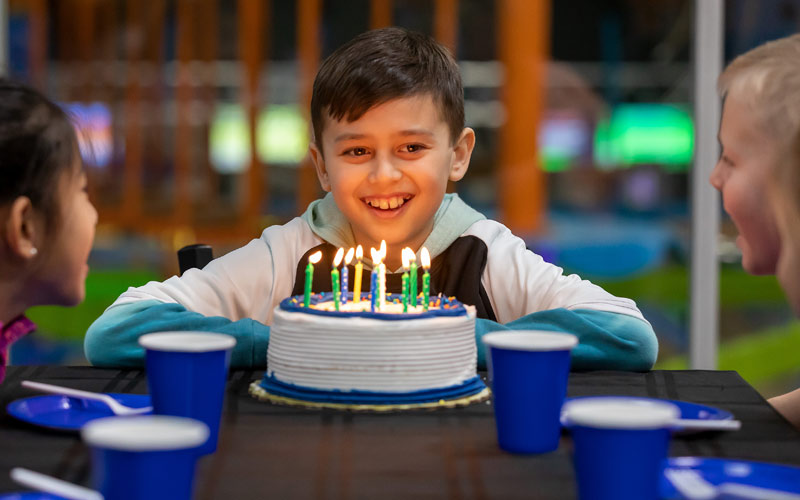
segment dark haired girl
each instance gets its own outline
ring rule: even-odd
[[[88,270],[87,262],[97,221],[97,212],[89,200],[86,190],[87,180],[80,157],[74,128],[64,111],[37,91],[20,84],[0,78],[0,382],[4,378],[8,349],[11,343],[33,330],[35,326],[23,315],[29,307],[48,304],[70,306],[80,303],[85,296],[85,281]]]

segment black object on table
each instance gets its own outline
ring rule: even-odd
[[[570,453],[571,441],[565,434],[557,451],[545,455],[519,456],[503,453],[497,446],[491,405],[484,403],[460,409],[399,413],[382,415],[310,410],[275,406],[252,399],[247,392],[249,383],[262,377],[262,369],[230,372],[218,451],[198,464],[196,499],[325,498],[501,498],[568,499],[576,496]],[[800,434],[769,406],[763,398],[734,371],[661,371],[634,373],[612,372],[571,373],[568,396],[622,395],[684,400],[730,410],[743,424],[738,432],[701,433],[676,437],[671,443],[670,456],[711,456],[773,462],[800,466]],[[89,485],[90,454],[77,435],[45,430],[15,420],[4,412],[0,422],[0,492],[22,490],[8,478],[11,467],[25,467],[83,485]],[[3,408],[12,400],[36,394],[20,387],[19,381],[27,379],[101,392],[147,393],[144,371],[52,366],[10,366],[6,380],[0,387],[0,402]]]
[[[204,244],[194,244],[185,246],[178,250],[177,254],[179,264],[180,274],[183,274],[187,269],[196,268],[202,269],[206,265],[213,260],[213,250],[211,246]]]

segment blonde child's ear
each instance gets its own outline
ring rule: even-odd
[[[321,151],[313,141],[309,146],[309,152],[313,163],[321,186],[324,191],[329,192],[331,191],[331,187],[323,155]]]
[[[14,200],[11,204],[6,222],[3,228],[3,236],[9,249],[11,255],[19,258],[25,260],[33,259],[38,253],[38,248],[36,243],[41,223],[35,210],[29,198],[25,196],[20,196]]]
[[[452,159],[449,176],[449,181],[458,181],[462,179],[468,170],[472,152],[475,144],[475,134],[473,128],[465,127],[454,146]]]

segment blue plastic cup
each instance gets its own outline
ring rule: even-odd
[[[92,481],[95,488],[101,492],[106,499],[123,500],[191,500],[195,468],[198,457],[197,449],[207,441],[209,430],[205,424],[197,420],[178,417],[147,415],[149,416],[109,417],[91,421],[81,429],[82,438],[92,450]]]
[[[513,453],[544,453],[557,449],[560,437],[560,413],[566,394],[570,364],[570,351],[578,342],[577,337],[571,334],[533,331],[510,331],[485,334],[482,340],[490,350],[487,358],[492,391],[498,442],[501,449]]]
[[[659,484],[664,460],[668,455],[672,424],[680,417],[680,409],[672,403],[639,398],[617,397],[586,397],[568,401],[564,407],[564,424],[569,428],[574,444],[574,464],[578,485],[579,499],[584,500],[655,500],[659,498]]]
[[[179,416],[193,418],[205,423],[210,430],[208,440],[198,451],[202,454],[209,454],[216,451],[231,349],[237,344],[235,338],[224,334],[201,332],[163,332],[143,335],[138,341],[146,350],[146,365],[148,385],[152,400],[154,414]]]

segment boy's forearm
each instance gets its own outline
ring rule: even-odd
[[[654,331],[648,323],[632,316],[604,311],[555,309],[529,314],[505,325],[479,318],[476,323],[476,338],[478,346],[478,369],[485,369],[486,351],[481,339],[483,335],[492,331],[511,330],[540,330],[572,333],[578,337],[580,343],[572,351],[572,370],[602,370],[646,371],[651,369],[657,357],[658,345]]]
[[[778,396],[774,397],[768,400],[769,403],[796,428],[800,430],[800,389],[795,389],[797,390]]]
[[[208,317],[188,310],[178,304],[148,300],[111,307],[93,323],[87,332],[84,343],[85,354],[90,363],[95,366],[140,367],[144,365],[144,350],[138,344],[138,338],[147,333],[163,331],[204,331],[228,334],[235,337],[237,342],[231,356],[231,367],[240,368],[263,368],[266,363],[266,352],[269,336],[269,327],[251,319],[243,319],[235,322],[219,316]]]

